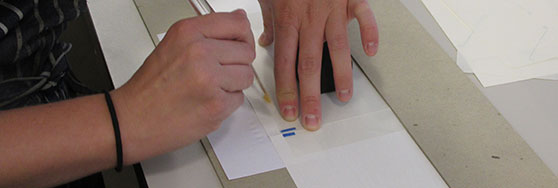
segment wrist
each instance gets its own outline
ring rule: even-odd
[[[138,129],[141,125],[137,118],[141,117],[138,112],[139,112],[133,101],[133,97],[127,93],[125,89],[120,88],[110,92],[119,125],[121,141],[123,158],[123,164],[128,165],[133,164],[139,161],[141,157],[138,154],[137,150],[142,148],[136,147],[138,132],[142,129]]]

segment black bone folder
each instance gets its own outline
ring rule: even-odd
[[[323,46],[323,50],[322,57],[320,86],[322,95],[324,93],[334,92],[335,90],[334,78],[333,74],[332,63],[327,43],[326,41]],[[298,53],[297,51],[296,71],[296,75],[297,81],[299,81],[298,70]],[[351,61],[351,65],[352,67],[352,63]]]

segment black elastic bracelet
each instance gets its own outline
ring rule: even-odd
[[[115,169],[118,172],[122,171],[123,163],[123,159],[122,144],[121,137],[118,120],[117,117],[111,97],[108,91],[104,91],[106,101],[111,117],[113,125],[115,136],[116,147],[117,161],[117,165]]]

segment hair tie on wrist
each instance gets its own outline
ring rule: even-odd
[[[116,172],[120,172],[122,171],[123,163],[123,159],[122,144],[121,137],[118,120],[117,117],[111,97],[108,91],[104,92],[106,102],[111,116],[114,131],[115,135],[116,148],[117,160],[117,164],[115,168]]]

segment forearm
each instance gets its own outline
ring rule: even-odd
[[[61,102],[0,112],[0,187],[23,187],[50,186],[73,180],[101,170],[115,166],[116,162],[115,141],[112,124],[103,95],[94,95]]]
[[[122,87],[111,93],[120,126],[124,164],[128,165],[194,143],[219,127],[222,121],[245,101],[241,90],[248,88],[253,82],[253,73],[249,66],[255,58],[254,43],[245,11],[238,10],[232,13],[217,13],[205,16],[182,20],[171,26],[166,36],[131,79]],[[57,103],[0,112],[0,187],[27,187],[50,186],[75,179],[116,165],[116,149],[113,125],[103,95],[95,95]]]

